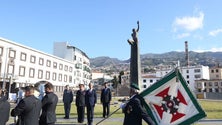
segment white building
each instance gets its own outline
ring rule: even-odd
[[[9,87],[9,78],[12,78],[12,83],[11,88],[22,87],[29,85],[32,85],[40,81],[46,81],[50,82],[54,85],[55,91],[59,92],[63,91],[65,85],[69,85],[75,87],[80,83],[85,84],[89,83],[91,77],[90,68],[90,64],[89,59],[85,53],[75,47],[69,45],[65,42],[61,42],[55,43],[54,48],[54,54],[56,55],[51,55],[34,49],[17,43],[0,37],[0,71],[1,75],[0,80],[0,86],[6,86],[7,90]]]
[[[192,91],[196,90],[195,85],[196,87],[195,83],[195,80],[205,79],[209,80],[209,67],[207,66],[200,65],[196,66],[191,66],[185,67],[181,67],[181,73],[185,80],[185,82],[186,80],[189,86]]]
[[[161,77],[157,77],[156,75],[148,74],[144,75],[146,74],[142,75],[142,87],[141,87],[143,92],[143,90],[144,90],[158,81]]]
[[[195,80],[205,79],[209,79],[209,67],[207,66],[199,65],[197,66],[181,67],[180,70],[181,73],[184,78],[187,82],[191,91],[194,91],[198,89],[196,89]],[[168,68],[164,69],[159,69],[155,71],[157,72],[150,74],[142,74],[142,83],[140,87],[142,91],[144,90],[162,78],[167,74],[173,70],[173,68]],[[129,75],[126,75],[122,76],[122,83],[130,84],[129,83],[129,79],[130,79]]]

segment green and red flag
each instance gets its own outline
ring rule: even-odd
[[[142,92],[139,94],[143,97],[145,105],[147,111],[150,115],[153,120],[159,125],[188,125],[193,123],[205,117],[206,117],[206,115],[202,108],[201,108],[193,94],[190,90],[186,82],[177,68],[176,69],[154,84],[153,85]]]

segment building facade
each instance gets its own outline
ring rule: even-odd
[[[91,72],[89,59],[87,55],[79,49],[75,47],[71,46],[66,42],[59,42],[54,44],[54,55],[48,54],[26,46],[17,43],[0,37],[0,71],[1,75],[0,80],[0,86],[12,92],[15,88],[19,87],[23,87],[29,85],[33,85],[38,82],[42,81],[46,81],[50,82],[54,85],[54,89],[57,93],[63,91],[65,85],[69,85],[75,88],[79,83],[86,84],[91,80]],[[58,45],[63,45],[59,49]],[[11,82],[11,86],[9,85]]]
[[[209,74],[210,78],[209,80],[205,79],[197,80],[195,82],[197,90],[197,97],[200,98],[218,99],[222,99],[222,74],[221,76],[222,72],[222,68],[220,67],[213,67],[209,69]]]
[[[205,79],[209,80],[209,68],[208,66],[198,65],[196,66],[191,66],[185,67],[181,67],[181,73],[185,80],[186,81],[187,81],[189,87],[192,91],[196,91],[195,79],[196,80]]]

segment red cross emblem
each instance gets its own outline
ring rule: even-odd
[[[177,97],[173,97],[173,96],[168,94],[170,87],[167,88],[155,95],[161,97],[162,97],[162,101],[161,106],[153,104],[159,115],[162,120],[163,114],[165,112],[167,112],[172,115],[172,117],[170,123],[171,123],[183,117],[184,115],[185,117],[185,114],[178,112],[179,104],[182,103],[185,105],[187,105],[187,103],[184,97],[180,91],[179,88],[177,92]]]

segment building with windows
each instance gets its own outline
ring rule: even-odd
[[[213,67],[209,69],[209,73],[210,79],[204,79],[196,80],[195,82],[197,90],[197,97],[200,98],[217,99],[222,99],[222,68],[218,66],[219,67]]]
[[[181,67],[181,73],[185,80],[186,81],[187,81],[189,87],[192,91],[196,91],[195,79],[196,80],[206,79],[209,80],[209,68],[208,66],[198,65],[196,66],[191,66]]]
[[[187,82],[189,87],[193,92],[197,91],[195,82],[196,80],[207,79],[209,80],[209,68],[208,66],[198,65],[197,66],[179,67],[182,75]],[[155,83],[166,75],[174,69],[173,67],[168,67],[166,68],[157,68],[157,69],[154,73],[150,73],[142,74],[142,78],[141,76],[142,82],[140,87],[142,92],[144,90],[153,84],[155,84]],[[125,86],[129,86],[129,80],[130,78],[128,74],[122,76],[122,84]]]
[[[32,48],[28,47],[6,39],[0,37],[0,74],[1,72],[0,81],[0,86],[9,90],[13,90],[18,87],[23,87],[29,85],[33,85],[38,82],[43,81],[47,81],[52,83],[56,92],[62,92],[65,85],[70,85],[71,87],[75,87],[79,84],[88,84],[91,79],[91,73],[90,62],[88,56],[82,51],[74,46],[70,46],[67,42],[54,42],[54,55],[48,54]],[[11,83],[11,86],[8,85]]]
[[[141,86],[142,90],[144,90],[150,86],[155,83],[160,79],[162,78],[160,77],[155,76],[157,75],[147,74],[146,75],[142,75],[142,88]]]

